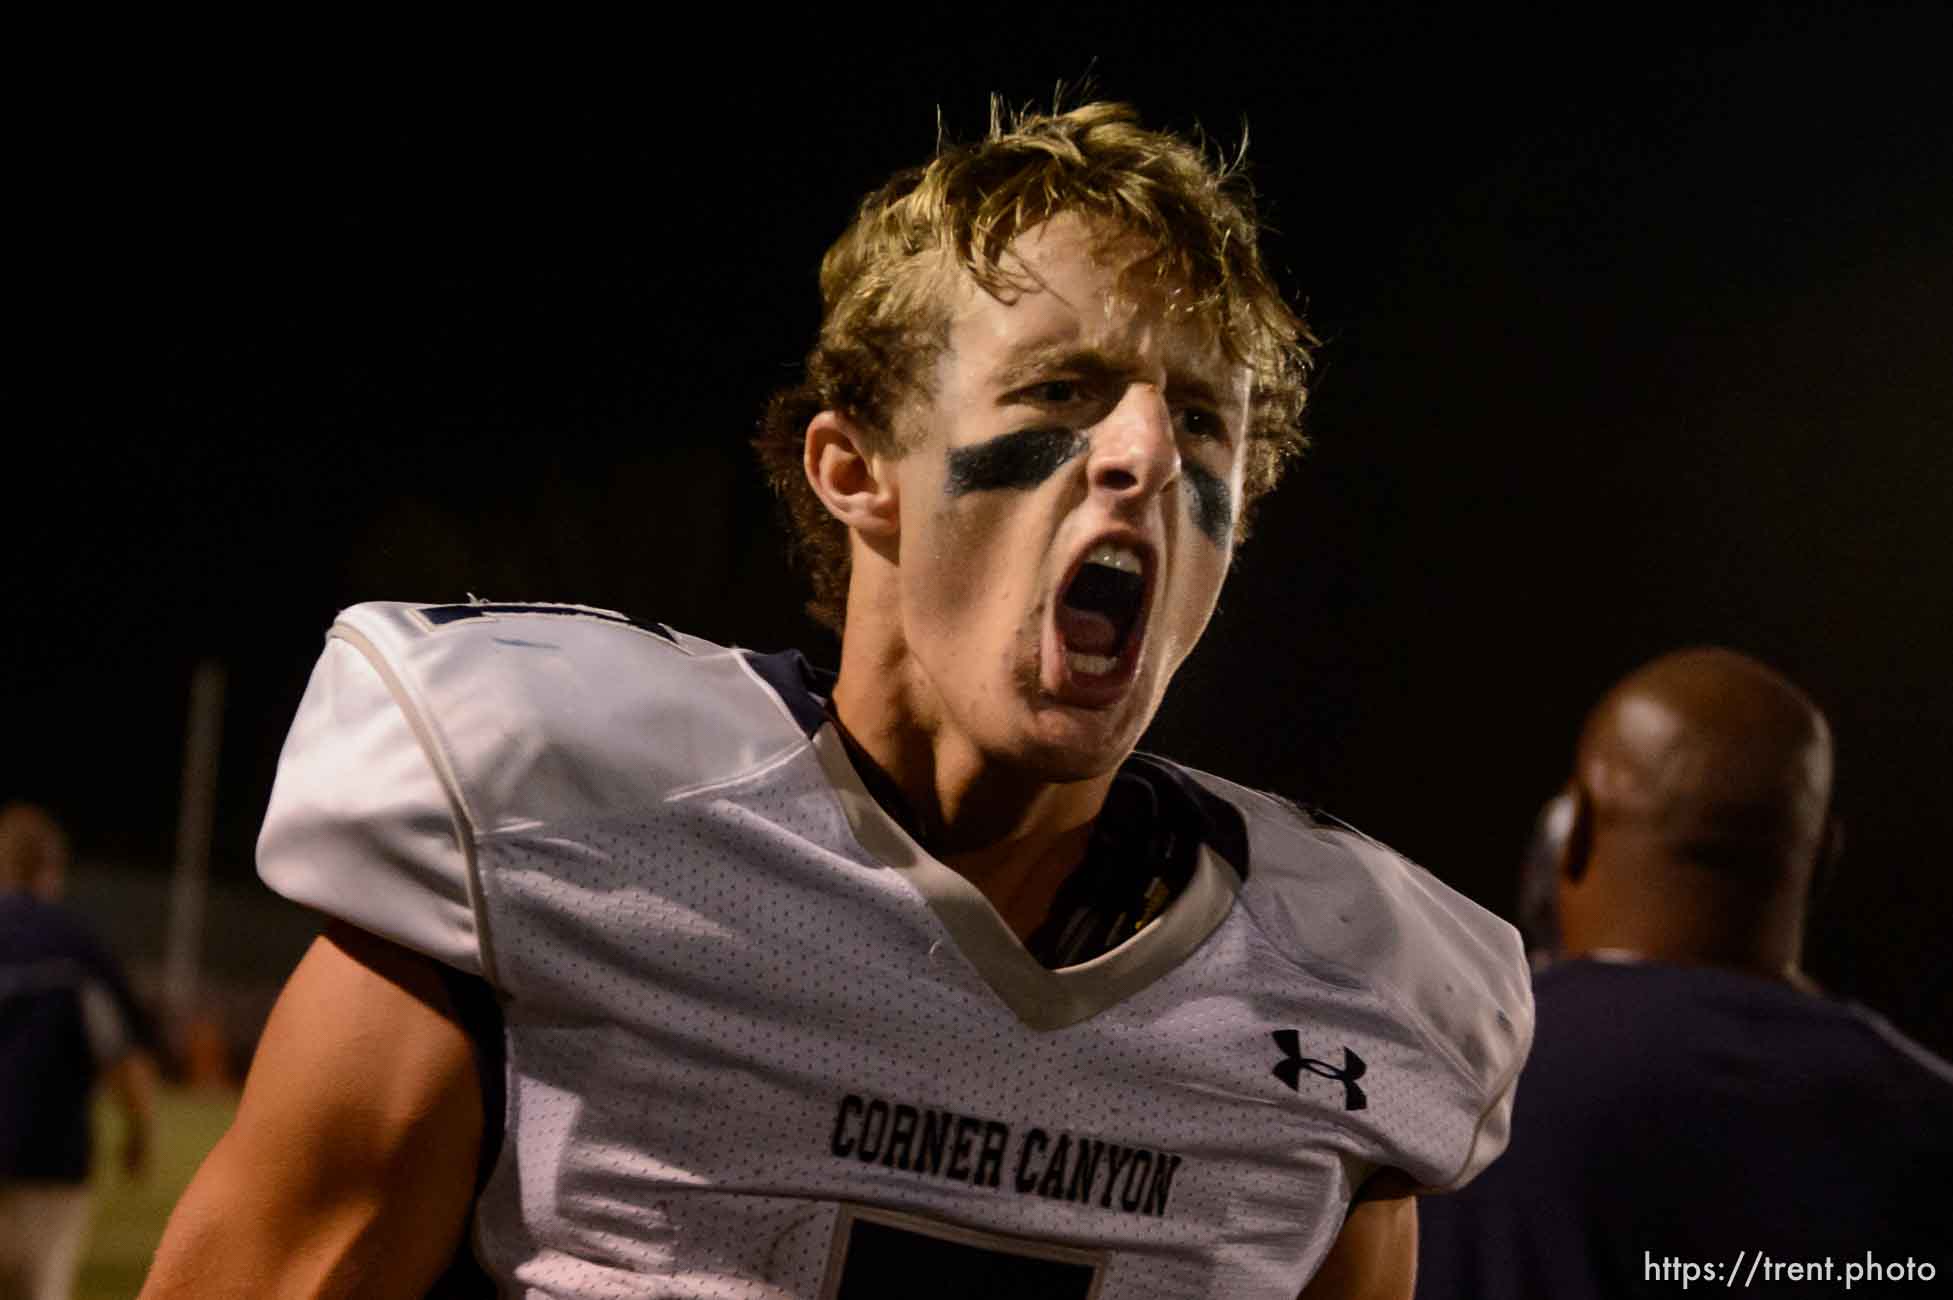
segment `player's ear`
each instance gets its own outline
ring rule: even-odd
[[[851,530],[868,537],[893,536],[898,523],[896,485],[890,472],[893,458],[873,452],[861,428],[847,416],[834,410],[823,410],[810,421],[805,438],[803,468],[810,485],[830,513]]]

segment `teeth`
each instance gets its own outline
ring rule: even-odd
[[[1073,673],[1082,676],[1100,676],[1111,672],[1118,664],[1117,657],[1097,655],[1073,651],[1067,651],[1066,656],[1067,665]]]
[[[1086,563],[1098,564],[1137,576],[1142,573],[1141,561],[1137,552],[1131,548],[1102,542],[1093,548],[1084,559]]]

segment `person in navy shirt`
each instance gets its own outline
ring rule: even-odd
[[[1679,1294],[1684,1280],[1813,1294],[1842,1294],[1848,1265],[1859,1269],[1851,1294],[1878,1294],[1897,1277],[1911,1295],[1928,1270],[1943,1277],[1953,1262],[1945,1244],[1943,1181],[1953,1154],[1953,1069],[1866,1009],[1826,995],[1798,969],[1811,879],[1836,855],[1841,839],[1831,808],[1833,748],[1825,718],[1796,686],[1761,663],[1724,649],[1671,653],[1629,676],[1602,699],[1581,733],[1572,782],[1542,819],[1557,904],[1558,942],[1536,977],[1537,1037],[1517,1090],[1511,1143],[1503,1158],[1465,1191],[1422,1203],[1418,1296],[1490,1300]],[[1553,933],[1534,916],[1533,934]]]
[[[116,961],[79,920],[59,903],[69,856],[67,837],[47,813],[27,804],[0,807],[0,1297],[55,1300],[69,1296],[88,1224],[92,1096],[98,1082],[107,1082],[125,1117],[119,1163],[130,1177],[142,1177],[147,1171],[152,1129],[153,1033]]]

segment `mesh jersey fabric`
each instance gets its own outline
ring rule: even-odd
[[[1434,1188],[1466,1182],[1503,1146],[1512,1084],[1531,1034],[1530,992],[1516,934],[1386,848],[1271,799],[1183,768],[1176,771],[1240,815],[1234,862],[1203,844],[1191,881],[1159,917],[1107,954],[1052,971],[1034,961],[977,891],[929,856],[873,800],[814,702],[742,652],[582,607],[515,607],[431,618],[426,607],[376,603],[342,613],[293,724],[260,843],[260,874],[281,893],[489,981],[504,1003],[507,1133],[474,1218],[475,1253],[511,1293],[559,1296],[866,1296],[898,1244],[917,1288],[943,1292],[986,1256],[1051,1271],[1050,1295],[1294,1297],[1334,1240],[1355,1189],[1374,1168],[1393,1167]]]
[[[1943,1172],[1953,1157],[1953,1069],[1864,1009],[1741,972],[1647,962],[1568,960],[1549,966],[1536,977],[1539,1034],[1520,1084],[1513,1141],[1501,1160],[1469,1189],[1422,1206],[1418,1295],[1429,1300],[1672,1295],[1679,1283],[1658,1270],[1666,1258],[1731,1267],[1742,1252],[1782,1261],[1835,1261],[1830,1284],[1779,1280],[1772,1289],[1809,1294],[1842,1288],[1845,1262],[1930,1257],[1944,1240]]]

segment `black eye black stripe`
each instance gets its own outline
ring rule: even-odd
[[[1190,459],[1182,459],[1182,474],[1191,491],[1194,523],[1217,546],[1225,546],[1234,519],[1231,489],[1225,480],[1203,465]]]
[[[1003,434],[973,446],[950,449],[947,456],[946,492],[953,497],[979,491],[1035,488],[1090,445],[1086,436],[1067,429],[1032,429]]]
[[[981,491],[1022,490],[1036,487],[1089,447],[1089,437],[1067,429],[1033,429],[1006,433],[972,446],[948,449],[946,460],[946,493],[953,497]],[[1233,495],[1225,479],[1193,459],[1182,459],[1182,471],[1192,495],[1191,502],[1195,525],[1217,546],[1224,546],[1234,523]]]

